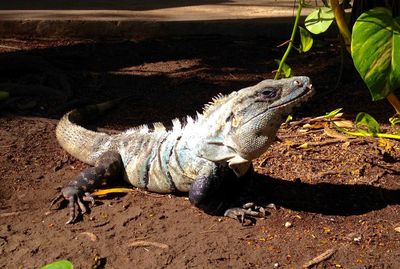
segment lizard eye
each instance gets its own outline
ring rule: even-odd
[[[264,89],[261,93],[261,95],[265,98],[272,98],[276,97],[277,93],[277,91],[275,89],[271,88],[268,88]]]

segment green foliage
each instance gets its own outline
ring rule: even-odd
[[[335,117],[342,109],[343,108],[338,108],[334,110],[326,113],[324,116],[324,118],[329,119],[331,119]]]
[[[60,260],[46,265],[41,268],[42,269],[73,269],[74,267],[72,263],[70,261],[66,260]]]
[[[284,123],[288,123],[292,121],[293,120],[293,116],[292,115],[288,115]]]
[[[400,140],[400,135],[391,133],[381,133],[380,126],[378,122],[370,115],[364,112],[361,112],[357,114],[355,122],[355,130],[348,130],[350,129],[340,127],[333,122],[332,123],[335,128],[339,131],[349,135],[363,137],[373,137],[386,138]]]
[[[311,35],[307,30],[302,27],[299,26],[301,43],[300,50],[300,52],[306,52],[310,50],[313,44],[313,39]]]
[[[370,115],[364,112],[359,112],[361,113],[358,113],[355,120],[355,124],[358,131],[362,133],[365,132],[362,128],[364,127],[369,131],[367,132],[371,134],[374,136],[379,133],[380,133],[380,127],[378,122]]]
[[[289,65],[284,62],[283,62],[281,67],[281,71],[283,72],[284,77],[286,77],[287,78],[292,76],[292,69]],[[275,59],[275,61],[279,66],[281,62],[281,61],[277,59]]]
[[[400,87],[400,17],[393,18],[390,9],[379,7],[370,10],[362,14],[357,20],[353,28],[351,48],[354,65],[367,85],[374,100],[379,100],[385,98],[391,93],[393,89]]]
[[[325,32],[330,26],[333,22],[334,18],[334,15],[333,10],[327,7],[321,7],[316,9],[307,16],[305,20],[305,26],[307,30],[314,34],[319,34]]]
[[[4,91],[0,91],[0,101],[7,99],[9,96],[9,92]]]
[[[396,114],[396,115],[390,118],[389,117],[389,121],[391,124],[392,129],[395,134],[400,135],[400,115]]]

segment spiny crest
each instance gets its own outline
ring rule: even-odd
[[[125,133],[128,134],[137,133],[141,134],[145,134],[149,133],[149,129],[148,125],[144,124],[142,125],[128,129]]]
[[[182,125],[179,119],[177,118],[176,118],[172,120],[173,128],[174,133],[176,131],[180,131],[182,129]]]
[[[162,124],[164,123],[159,122],[155,122],[154,124],[153,122],[154,130],[155,132],[160,131],[165,131],[166,129],[164,125]]]
[[[206,117],[212,113],[219,105],[226,103],[227,100],[231,97],[234,92],[232,92],[232,93],[228,95],[224,95],[220,93],[216,96],[212,98],[212,101],[207,104],[204,105],[203,111],[203,115]]]

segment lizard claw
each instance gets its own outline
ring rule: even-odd
[[[246,203],[240,208],[241,207],[230,208],[225,211],[224,216],[238,220],[240,223],[245,224],[245,220],[248,219],[257,218],[261,218],[266,216],[266,212],[264,208],[259,206],[257,206],[253,203]]]
[[[69,219],[65,224],[74,224],[79,215],[79,210],[78,212],[77,205],[82,215],[88,211],[88,207],[83,202],[90,202],[94,206],[95,202],[94,198],[87,192],[83,193],[81,189],[71,186],[67,186],[62,189],[60,194],[58,195],[51,201],[50,208],[56,203],[60,200],[64,200],[68,201],[69,215]]]

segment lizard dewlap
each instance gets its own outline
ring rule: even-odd
[[[90,193],[107,179],[123,178],[136,187],[159,193],[188,192],[191,203],[211,214],[224,213],[229,216],[240,214],[256,214],[248,209],[230,211],[229,205],[225,205],[217,194],[225,186],[225,182],[232,177],[243,177],[251,166],[251,161],[261,155],[274,140],[278,128],[295,106],[307,101],[314,91],[309,77],[302,76],[278,80],[265,80],[253,86],[245,88],[227,95],[219,95],[204,107],[203,113],[198,113],[195,118],[187,117],[185,125],[176,119],[172,121],[173,127],[169,131],[160,123],[154,123],[152,127],[146,125],[133,128],[119,134],[114,135],[88,130],[81,126],[85,121],[84,110],[74,110],[66,114],[60,121],[56,130],[56,135],[60,145],[69,153],[81,161],[94,166],[83,171],[61,191],[55,201],[62,198],[69,200],[70,215],[69,224],[76,220],[78,208],[84,213],[87,209],[81,200],[94,201]]]

